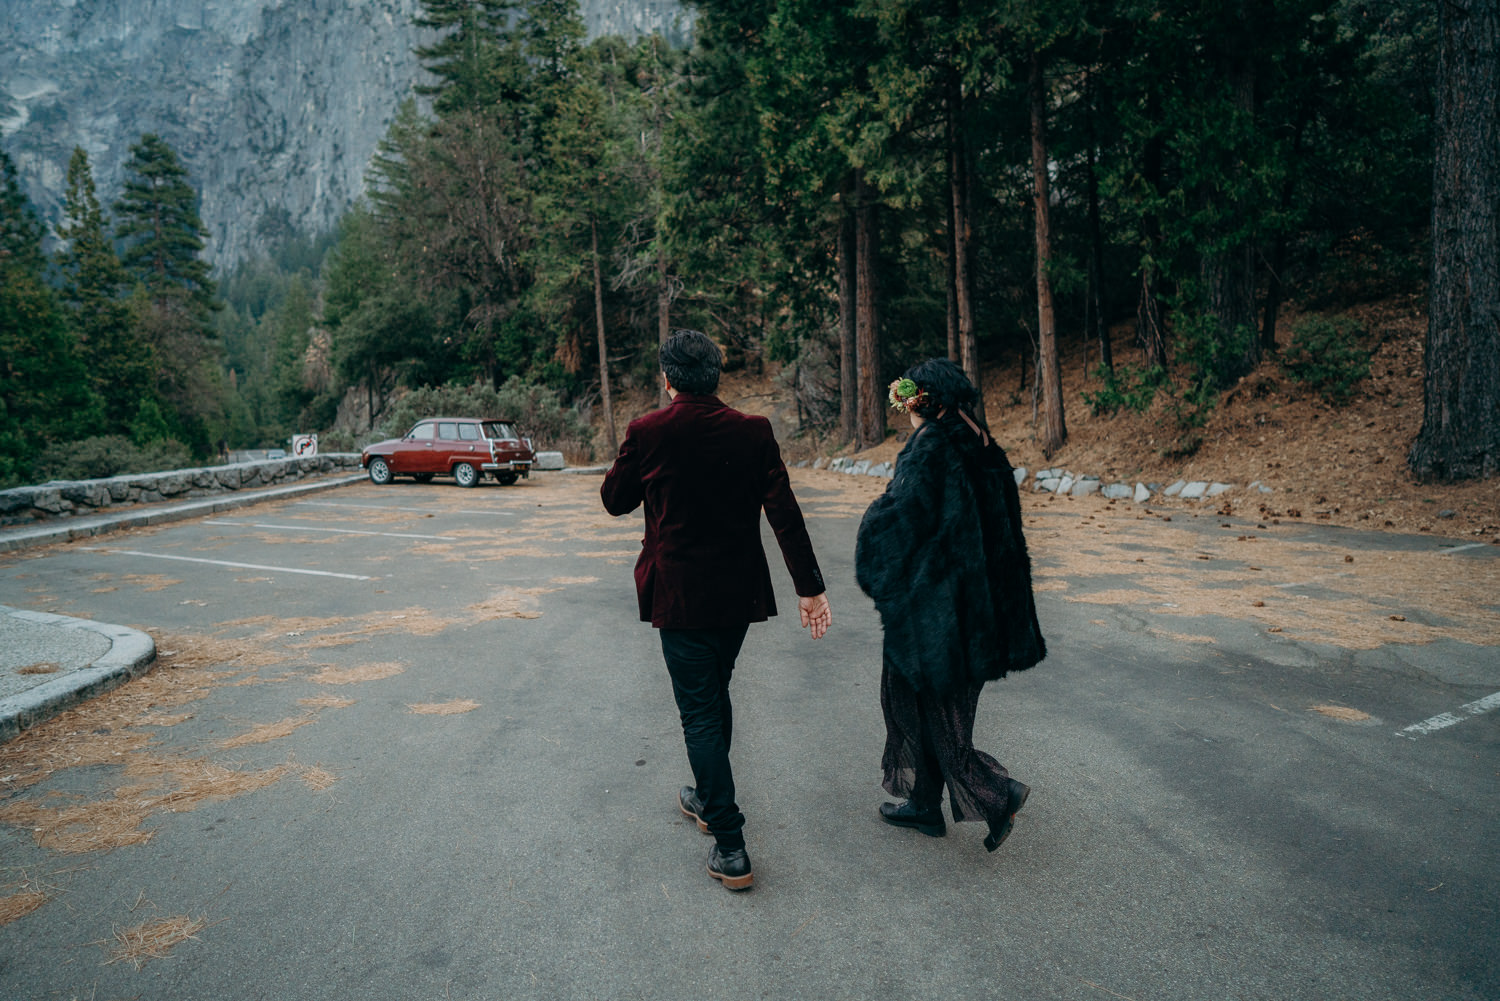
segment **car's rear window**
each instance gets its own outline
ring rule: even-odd
[[[480,437],[478,428],[472,424],[459,424],[458,428],[460,440],[477,441]]]
[[[440,422],[439,427],[439,438],[445,440],[457,440],[459,437],[456,423],[450,422]]]
[[[489,421],[484,423],[484,435],[490,439],[515,439],[519,437],[512,425],[504,422]]]

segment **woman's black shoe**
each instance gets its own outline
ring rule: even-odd
[[[1029,787],[1013,779],[1008,779],[1009,789],[1008,815],[1000,824],[993,826],[984,840],[984,845],[987,851],[994,852],[1009,836],[1013,828],[1015,816],[1024,805],[1029,795]]]
[[[899,804],[887,803],[881,804],[879,810],[882,820],[894,826],[913,828],[928,836],[939,837],[946,833],[946,826],[940,808],[936,806],[924,810],[916,807],[908,800]]]
[[[679,808],[683,814],[694,821],[701,832],[705,834],[709,833],[709,828],[702,815],[705,808],[694,787],[690,786],[682,786],[679,795]]]

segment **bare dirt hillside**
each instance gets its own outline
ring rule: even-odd
[[[1081,394],[1100,390],[1101,383],[1086,373],[1098,364],[1098,345],[1074,341],[1062,345],[1062,370],[1068,441],[1050,460],[1042,457],[1033,410],[1030,365],[1023,380],[1019,358],[985,368],[986,416],[1014,465],[1030,469],[1058,467],[1112,481],[1170,484],[1180,479],[1222,481],[1240,488],[1209,502],[1152,502],[1203,507],[1263,521],[1307,521],[1500,542],[1500,481],[1453,485],[1416,483],[1405,460],[1422,421],[1422,374],[1425,304],[1419,297],[1402,297],[1348,311],[1365,327],[1373,353],[1370,373],[1347,404],[1335,407],[1292,379],[1273,358],[1224,394],[1201,431],[1202,444],[1188,457],[1172,454],[1181,434],[1161,395],[1145,413],[1119,412],[1111,416],[1092,416]],[[789,460],[854,454],[828,436],[788,434],[795,418],[771,371],[761,376],[727,373],[719,396],[735,407],[774,418]],[[886,443],[857,454],[878,461],[893,459],[910,429],[895,414]],[[1142,364],[1129,330],[1121,330],[1112,345],[1116,364]],[[633,415],[654,407],[654,400],[623,400],[619,413]],[[1242,489],[1257,481],[1273,489],[1269,495]],[[1288,342],[1295,314],[1282,325],[1281,344]]]

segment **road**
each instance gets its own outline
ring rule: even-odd
[[[735,764],[757,883],[750,894],[727,894],[703,872],[710,841],[676,812],[675,790],[690,778],[655,634],[637,619],[631,580],[640,516],[611,520],[597,507],[598,476],[542,475],[513,487],[355,486],[311,498],[6,557],[0,564],[0,603],[136,626],[155,637],[161,659],[153,673],[0,747],[0,914],[29,911],[0,926],[0,997],[20,999],[906,999],[1500,998],[1499,714],[1459,711],[1500,690],[1500,547],[1257,521],[1232,512],[1143,511],[1091,499],[1027,501],[1047,662],[985,689],[975,739],[1034,790],[1009,842],[987,855],[982,824],[954,825],[938,840],[880,823],[879,619],[852,581],[857,517],[881,483],[801,470],[793,477],[830,587],[835,626],[821,642],[797,628],[789,582],[771,548],[783,616],[752,629],[737,671]],[[1410,730],[1447,712],[1459,722]]]

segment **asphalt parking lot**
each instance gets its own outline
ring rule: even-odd
[[[1500,996],[1497,824],[1500,712],[1467,711],[1500,689],[1500,547],[1171,514],[1093,502],[1034,502],[1027,514],[1049,660],[985,690],[975,739],[1034,789],[1013,835],[995,855],[982,850],[983,825],[953,825],[942,840],[880,824],[879,622],[852,580],[858,514],[881,484],[824,472],[793,475],[830,590],[835,626],[817,643],[796,627],[795,597],[768,541],[783,616],[752,629],[737,673],[735,766],[758,883],[750,894],[727,894],[703,872],[710,842],[676,811],[675,789],[690,779],[659,646],[637,617],[631,581],[640,518],[610,519],[597,505],[598,476],[540,475],[515,486],[371,485],[0,557],[0,603],[133,626],[155,638],[159,661],[152,673],[0,745],[0,921],[0,998],[975,998],[1492,998]]]

